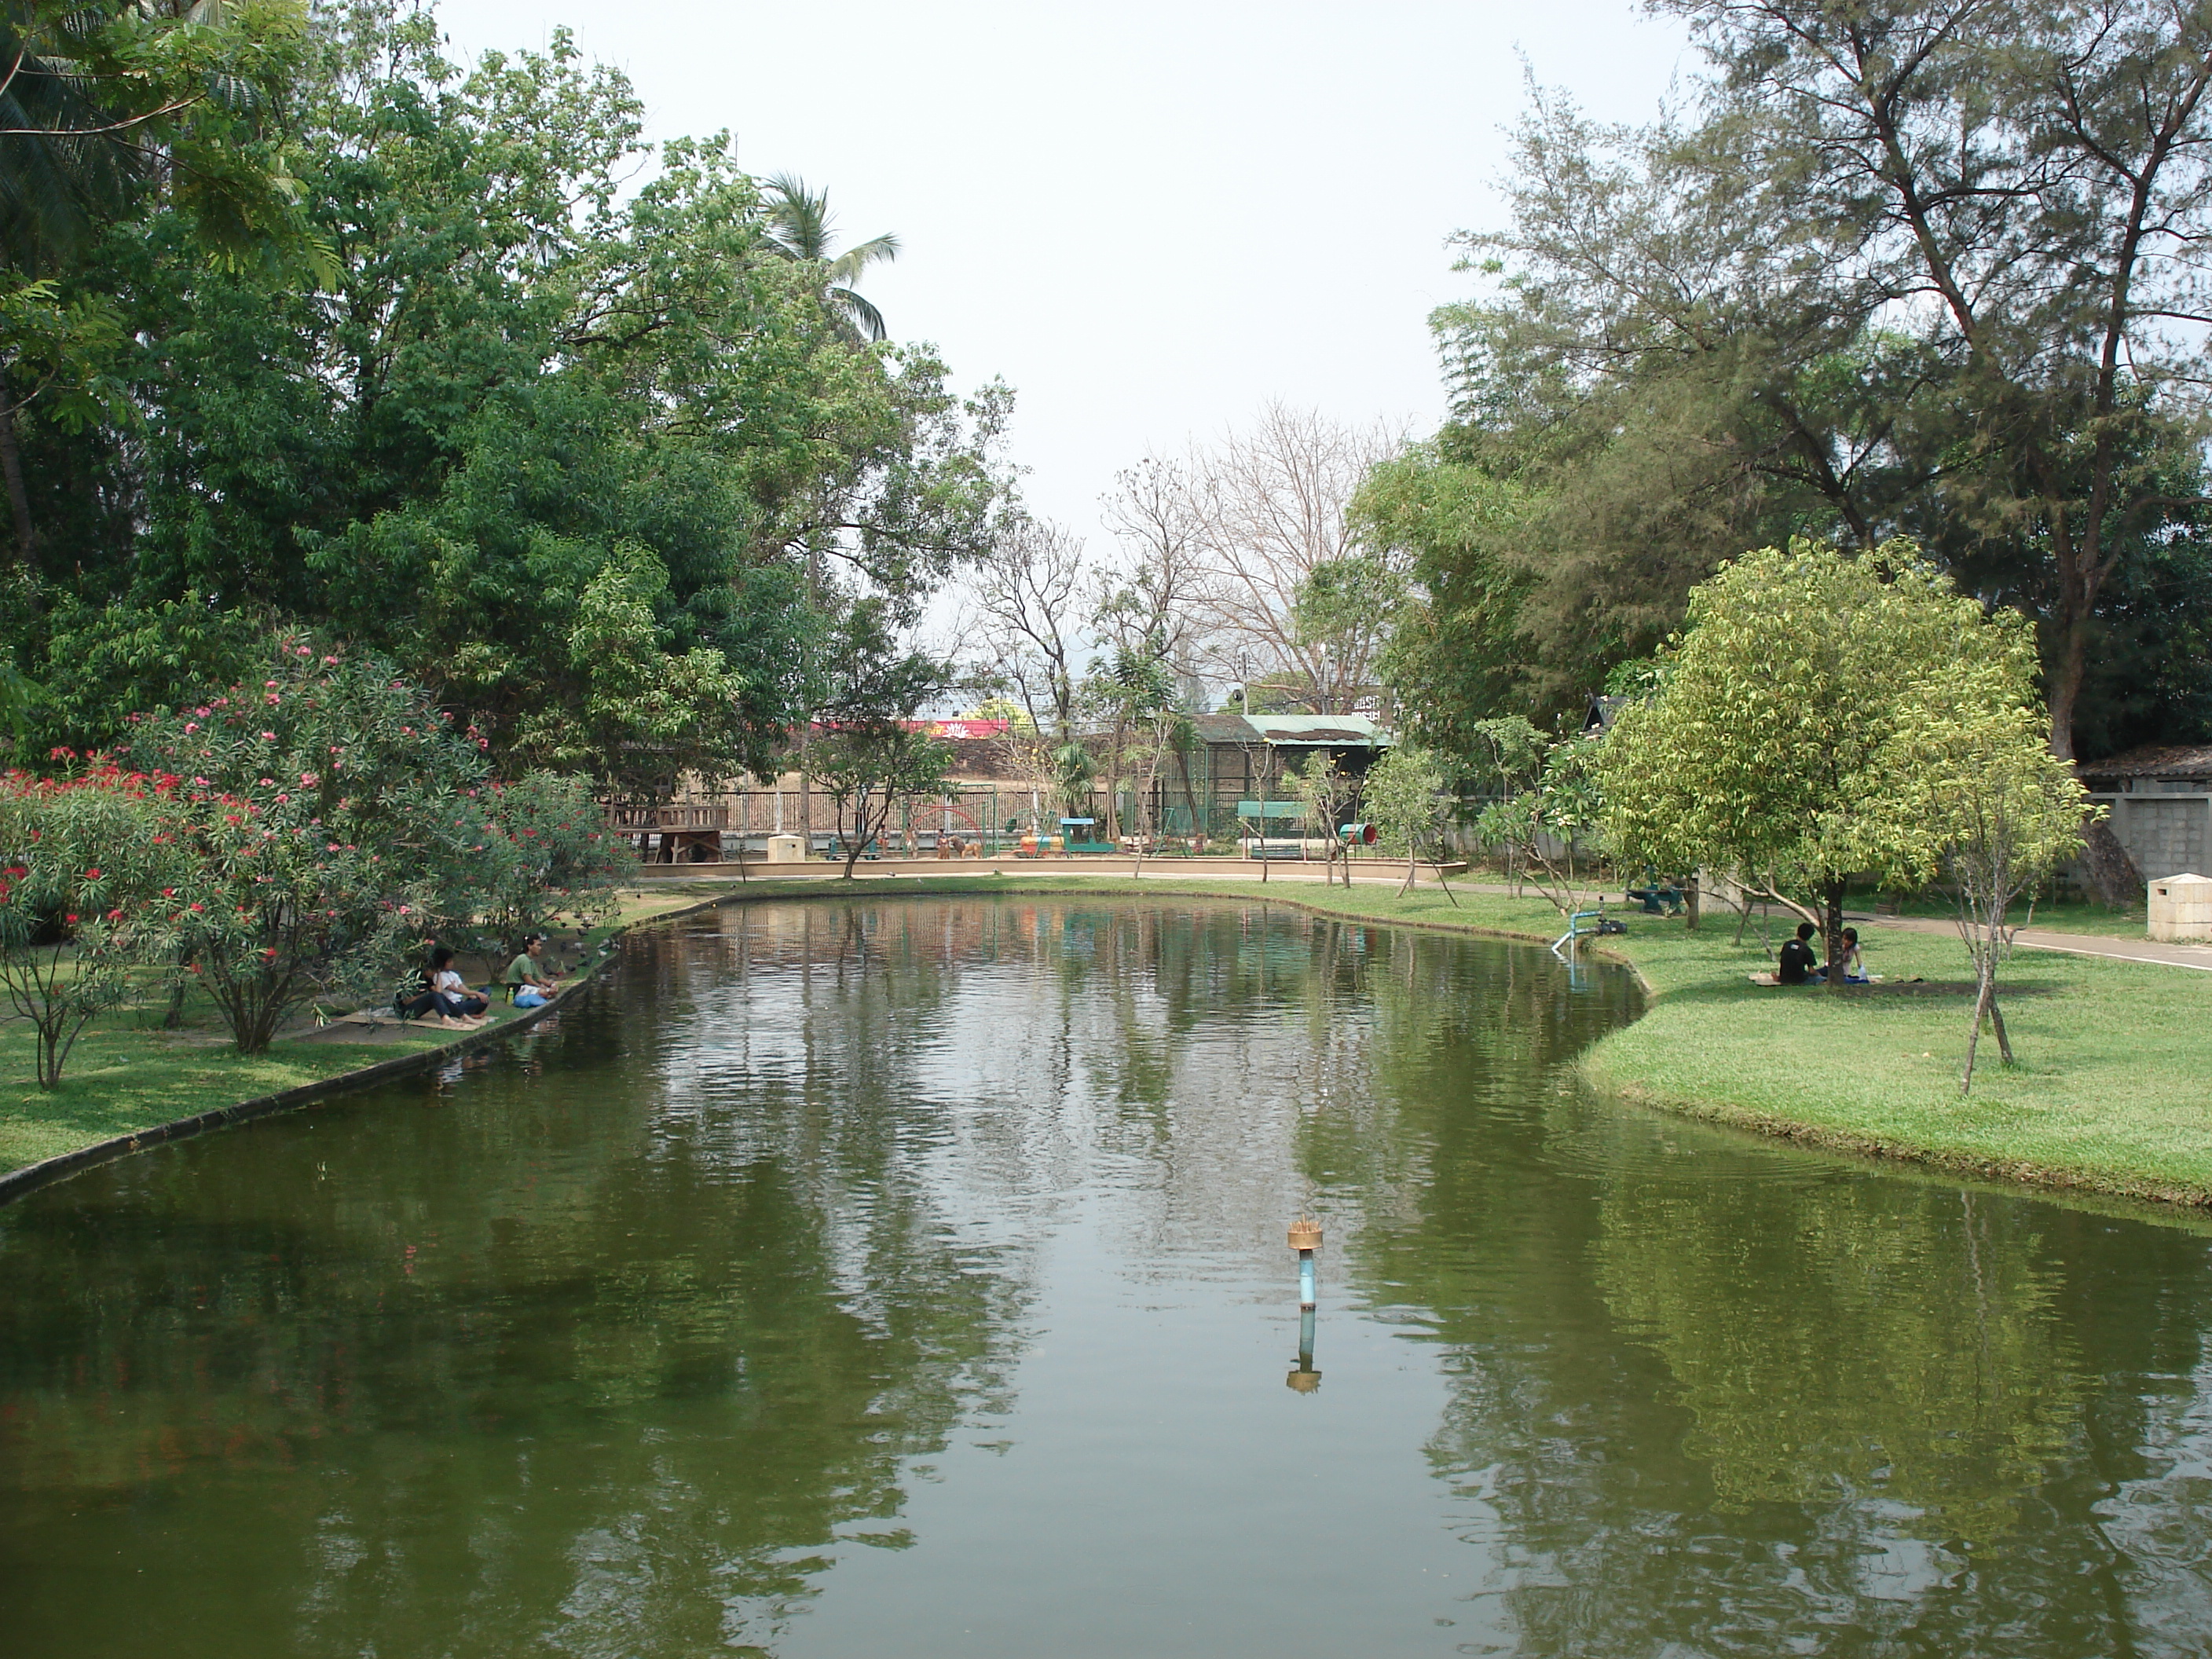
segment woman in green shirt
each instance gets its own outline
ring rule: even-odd
[[[518,1006],[538,1006],[555,994],[556,981],[545,975],[533,956],[533,947],[544,944],[544,935],[534,933],[524,936],[518,954],[509,962],[503,978]],[[526,993],[533,992],[537,994],[526,1000]]]

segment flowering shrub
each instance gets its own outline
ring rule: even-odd
[[[350,996],[380,985],[410,941],[449,916],[471,915],[482,895],[483,833],[471,792],[482,793],[488,769],[476,733],[455,731],[449,715],[379,659],[327,649],[301,635],[276,640],[258,677],[167,714],[131,717],[127,751],[132,763],[173,772],[182,863],[169,919],[189,970],[214,1000],[241,1052],[264,1048],[285,1019],[318,998]]]
[[[182,790],[177,879],[166,891],[167,918],[191,973],[215,1002],[240,1053],[265,1049],[285,1019],[319,997],[356,997],[376,988],[407,944],[423,911],[427,882],[374,845],[337,838],[350,831],[330,827],[316,817],[313,798],[271,787],[246,793]]]
[[[431,932],[457,938],[480,917],[509,939],[568,912],[585,921],[599,913],[620,858],[584,781],[539,773],[503,786],[489,781],[483,742],[374,657],[335,651],[297,635],[275,641],[257,677],[167,713],[131,716],[122,761],[66,784],[16,783],[21,800],[83,793],[100,777],[107,795],[143,810],[135,831],[118,821],[86,831],[106,862],[77,855],[78,886],[53,876],[23,908],[19,932],[67,955],[67,972],[50,963],[40,995],[88,1010],[119,988],[123,962],[158,951],[211,997],[241,1052],[264,1049],[286,1020],[317,1000],[356,997],[381,987],[409,945]],[[76,897],[126,867],[137,896],[113,917]]]
[[[584,927],[612,913],[612,880],[632,862],[623,844],[609,834],[587,780],[535,770],[512,782],[491,786],[468,805],[482,807],[483,844],[479,856],[480,896],[476,909],[499,939],[509,945],[566,915]]]
[[[87,1023],[126,994],[129,967],[153,947],[161,930],[161,888],[178,850],[162,820],[174,781],[101,764],[77,777],[38,780],[14,771],[0,775],[0,980],[14,1008],[35,1030],[37,1079],[43,1089],[57,1087],[70,1053]]]

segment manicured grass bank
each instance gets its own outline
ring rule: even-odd
[[[2005,1006],[2021,1065],[2001,1068],[1990,1042],[1971,1098],[1956,1095],[1968,1006],[1964,954],[1954,939],[1863,924],[1869,965],[1892,981],[1923,976],[1929,988],[1841,994],[1754,988],[1747,975],[1765,963],[1754,933],[1735,946],[1733,918],[1717,915],[1694,934],[1661,919],[1632,918],[1629,934],[1604,940],[1604,952],[1633,965],[1652,996],[1645,1018],[1601,1042],[1583,1062],[1591,1083],[1632,1102],[1852,1152],[1913,1159],[1957,1173],[2208,1206],[2212,1196],[2212,974],[2025,951],[2013,963]],[[284,1044],[252,1060],[130,1027],[127,1018],[88,1036],[63,1091],[46,1097],[31,1085],[28,1047],[19,1029],[0,1028],[0,1170],[392,1056],[393,1048],[337,1043]],[[618,927],[727,897],[740,900],[1028,891],[1256,899],[1367,921],[1535,939],[1556,936],[1560,923],[1540,900],[1462,891],[1461,908],[1429,887],[1401,899],[1382,884],[1346,890],[1311,883],[1020,874],[783,884],[687,883],[628,896]]]

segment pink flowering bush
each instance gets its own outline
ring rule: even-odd
[[[182,859],[169,916],[179,960],[214,1000],[242,1053],[264,1048],[285,1020],[318,1000],[354,998],[386,984],[407,947],[450,917],[471,915],[481,897],[483,839],[473,797],[483,792],[488,768],[472,732],[457,732],[448,714],[382,661],[290,636],[276,641],[258,676],[164,714],[131,718],[128,759],[177,775],[173,799]]]
[[[585,783],[543,773],[501,785],[490,780],[482,741],[376,657],[329,648],[302,636],[279,639],[257,676],[168,713],[131,719],[128,761],[177,776],[170,800],[179,860],[166,918],[179,962],[215,1001],[241,1052],[264,1048],[287,1019],[317,1000],[356,998],[388,985],[406,951],[429,934],[459,943],[481,922],[507,942],[567,912],[585,919],[600,913],[619,856]]]
[[[472,848],[474,914],[482,918],[495,941],[510,947],[526,933],[539,931],[565,916],[585,927],[612,913],[612,881],[632,861],[625,844],[606,832],[603,812],[585,779],[537,770],[510,782],[492,784],[460,803],[471,813],[465,823],[480,839]]]
[[[42,1088],[56,1088],[73,1045],[90,1020],[125,997],[131,967],[158,947],[164,931],[161,889],[176,860],[176,846],[164,823],[174,780],[99,764],[78,775],[62,779],[33,778],[15,771],[0,775],[0,981],[14,1009],[34,1030],[37,1080]]]
[[[313,798],[270,786],[245,792],[184,790],[178,794],[179,857],[174,884],[166,890],[167,918],[188,973],[213,1000],[241,1054],[265,1049],[285,1020],[319,999],[355,1000],[380,988],[416,931],[428,883],[373,844],[346,838],[315,815]]]

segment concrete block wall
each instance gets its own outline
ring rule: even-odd
[[[2119,796],[2101,794],[2093,798],[2112,807],[2109,823],[2116,836],[2148,881],[2182,872],[2202,872],[2212,868],[2212,794],[2177,793],[2156,794],[2131,793]]]

